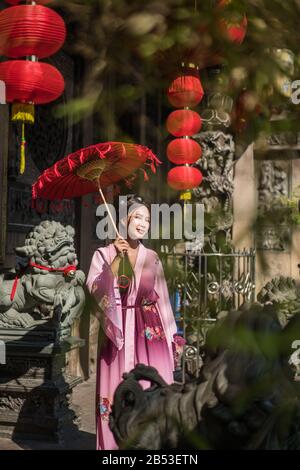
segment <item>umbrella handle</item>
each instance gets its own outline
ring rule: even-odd
[[[102,199],[105,205],[107,212],[112,223],[114,229],[118,237],[121,238],[120,234],[117,228],[114,220],[108,205],[106,201],[105,197],[101,188],[100,184],[98,184],[98,189]]]

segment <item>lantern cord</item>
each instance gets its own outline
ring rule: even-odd
[[[22,134],[21,138],[20,157],[20,174],[22,175],[25,171],[25,165],[26,167],[25,158],[25,148],[26,144],[25,133],[25,124],[23,121],[22,126]]]

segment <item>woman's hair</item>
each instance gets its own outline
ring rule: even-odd
[[[146,207],[148,209],[149,213],[151,212],[150,208],[150,204],[149,204],[140,196],[134,194],[129,196],[128,195],[127,203],[128,215],[130,212],[130,208],[131,208],[135,205],[142,205]]]
[[[134,195],[136,194],[132,194],[127,196],[126,203],[124,199],[119,203],[122,204],[126,204],[127,216],[127,223],[123,218],[121,222],[120,216],[120,213],[117,214],[117,225],[122,224],[120,225],[128,224],[129,222],[129,216],[141,205],[145,206],[148,210],[150,215],[151,213],[150,205],[140,196]]]

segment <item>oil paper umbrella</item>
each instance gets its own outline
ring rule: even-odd
[[[161,163],[149,148],[137,144],[114,142],[107,142],[98,144],[82,149],[71,154],[59,161],[49,168],[44,171],[32,187],[32,196],[33,200],[40,198],[52,200],[74,198],[99,191],[117,236],[121,237],[102,190],[107,187],[129,178],[140,168],[144,173],[144,179],[148,179],[145,167],[150,167],[151,171],[155,174],[157,165]],[[119,288],[128,288],[130,280],[124,273],[124,263],[125,259],[123,256],[123,274],[119,276]]]
[[[157,165],[161,163],[149,148],[137,144],[116,142],[107,142],[93,145],[75,152],[62,159],[49,168],[44,171],[32,187],[32,196],[33,200],[40,198],[52,200],[74,198],[99,191],[117,235],[120,236],[102,190],[107,187],[127,179],[139,169],[143,170],[145,179],[148,179],[145,167],[149,167],[155,174]]]

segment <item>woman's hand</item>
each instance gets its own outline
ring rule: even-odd
[[[117,256],[114,259],[111,264],[111,269],[114,275],[114,276],[118,276],[119,266],[120,266],[121,258],[124,258],[125,253],[129,252],[128,251],[129,245],[127,241],[123,238],[122,237],[118,237],[113,243],[115,247],[117,252]]]
[[[114,245],[115,247],[119,256],[123,258],[126,252],[127,254],[129,247],[129,246],[128,242],[123,238],[121,237],[119,237],[115,240]]]

